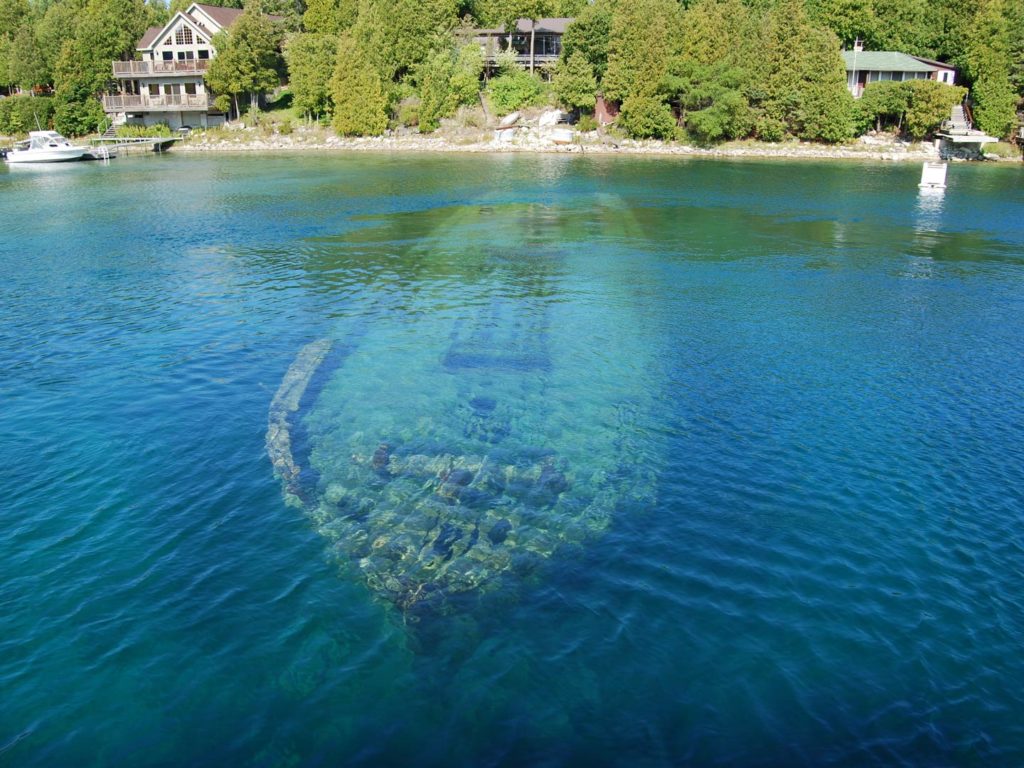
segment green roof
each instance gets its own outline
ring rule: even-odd
[[[936,67],[922,62],[909,55],[898,52],[866,51],[841,51],[847,70],[868,71],[931,72],[937,71]]]

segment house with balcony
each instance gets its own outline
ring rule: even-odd
[[[842,51],[846,72],[848,89],[855,98],[859,98],[868,84],[880,81],[895,81],[899,82],[916,79],[929,79],[952,85],[954,84],[956,71],[952,66],[941,62],[892,51],[864,51],[862,46],[858,42],[851,51]]]
[[[213,98],[206,88],[204,74],[216,52],[211,42],[214,35],[229,28],[242,13],[241,9],[229,8],[193,3],[184,11],[177,12],[165,26],[149,28],[137,44],[138,58],[133,61],[113,61],[113,76],[117,84],[117,91],[103,96],[103,108],[115,124],[150,125],[166,122],[173,129],[184,127],[212,127],[223,123],[227,116],[213,106]]]
[[[493,68],[497,63],[499,53],[511,49],[516,55],[516,59],[519,65],[531,71],[540,66],[557,62],[562,50],[562,37],[574,18],[543,18],[534,20],[521,18],[515,22],[511,31],[504,29],[473,29],[473,41],[481,45],[486,67]]]

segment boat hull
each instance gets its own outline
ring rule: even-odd
[[[22,151],[14,150],[7,155],[5,159],[8,164],[46,163],[67,162],[81,160],[87,149],[80,147],[68,147],[42,150],[28,150]]]

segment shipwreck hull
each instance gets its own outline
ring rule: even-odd
[[[557,283],[564,269],[564,239],[542,236],[553,220],[549,210],[506,210],[529,243],[529,258],[516,262],[465,235],[459,252],[485,269],[487,280],[467,287],[466,300],[451,311],[428,312],[436,297],[424,296],[424,305],[381,314],[356,345],[350,337],[312,342],[298,352],[271,405],[267,437],[268,453],[288,501],[301,506],[336,554],[376,595],[398,607],[408,617],[453,611],[461,602],[496,590],[535,571],[539,565],[603,534],[624,501],[647,503],[653,496],[654,478],[648,457],[630,453],[637,424],[633,417],[647,382],[609,382],[581,413],[576,390],[611,374],[572,368],[581,358],[559,333]],[[313,399],[308,396],[309,383],[316,380],[338,343],[347,349]],[[447,222],[449,231],[473,231],[476,215],[497,216],[495,209],[476,209]],[[601,322],[625,322],[622,316]]]

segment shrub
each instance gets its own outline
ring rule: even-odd
[[[632,96],[623,102],[618,121],[618,125],[633,139],[646,139],[650,138],[665,139],[671,138],[676,133],[676,122],[668,105],[659,98],[648,96]]]
[[[118,126],[115,132],[117,137],[122,138],[139,138],[162,137],[168,137],[172,135],[172,131],[167,123],[158,123],[150,126],[126,124]]]
[[[582,115],[579,119],[576,124],[577,129],[582,132],[590,132],[598,129],[599,125],[595,117],[591,115]]]
[[[766,116],[763,116],[756,121],[755,128],[755,133],[760,140],[768,142],[778,142],[782,141],[785,135],[785,124],[780,120]]]
[[[47,129],[51,126],[54,113],[53,99],[49,97],[15,96],[0,100],[0,134],[21,134],[32,130]]]
[[[964,88],[929,80],[913,80],[904,84],[908,88],[910,96],[906,114],[905,127],[908,134],[913,138],[919,140],[924,138],[938,129],[943,121],[950,118],[952,107],[962,101],[966,93]]]
[[[289,135],[293,133],[294,127],[292,120],[289,117],[277,123],[277,132],[282,135]]]
[[[421,104],[420,99],[413,97],[409,97],[400,101],[397,107],[396,118],[397,124],[401,126],[412,127],[418,126],[420,113]]]
[[[539,78],[525,71],[516,69],[491,80],[488,86],[488,93],[494,111],[499,115],[505,115],[521,108],[538,104],[542,102],[544,97],[544,85]]]

